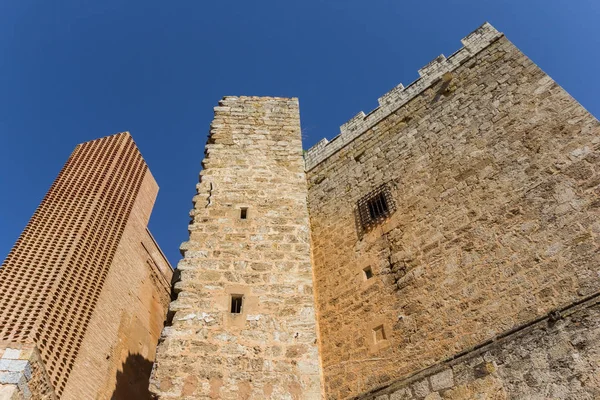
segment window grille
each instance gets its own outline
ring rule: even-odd
[[[364,230],[368,230],[386,219],[396,210],[396,206],[391,194],[390,188],[386,183],[362,198],[358,200],[358,211],[361,225]]]

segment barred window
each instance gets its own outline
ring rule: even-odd
[[[383,221],[391,215],[395,211],[396,207],[388,185],[384,184],[362,198],[358,202],[358,211],[360,218],[360,222],[363,229],[367,230],[371,228],[375,225]]]

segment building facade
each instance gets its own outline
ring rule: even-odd
[[[329,143],[323,142],[307,152],[308,197],[325,392],[328,398],[426,399],[499,399],[598,398],[600,392],[598,347],[599,327],[596,297],[600,288],[600,166],[600,126],[597,120],[494,28],[486,24],[463,40],[464,47],[448,58],[440,56],[419,71],[420,78],[405,88],[401,85],[379,99],[380,106],[367,115],[361,113],[341,127],[341,134]]]
[[[245,97],[225,97],[216,108],[193,208],[189,227],[190,239],[180,247],[185,258],[177,265],[182,277],[174,286],[178,298],[169,306],[174,315],[159,347],[150,390],[160,398],[281,399],[314,399],[320,397],[321,383],[313,286],[306,181],[302,156],[298,103],[296,99]]]
[[[399,85],[379,99],[379,107],[367,114],[361,112],[341,127],[341,134],[306,151],[302,166],[298,110],[296,99],[225,97],[216,108],[189,230],[191,239],[182,245],[181,280],[174,287],[179,296],[171,305],[173,317],[159,346],[150,390],[160,399],[428,399],[532,399],[565,398],[592,399],[600,397],[598,294],[600,285],[600,123],[491,25],[485,24],[462,40],[463,47],[448,58],[440,56],[418,71],[421,78],[406,87]]]
[[[35,398],[94,399],[147,398],[147,384],[155,351],[169,300],[172,269],[146,227],[159,189],[129,133],[122,133],[81,144],[77,146],[0,268],[0,371],[0,391],[29,399],[28,392]]]

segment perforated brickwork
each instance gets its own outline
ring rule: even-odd
[[[122,133],[78,145],[63,168],[0,269],[0,339],[20,342],[33,341],[37,343],[57,394],[62,394],[107,275],[114,255],[147,167],[129,134]]]

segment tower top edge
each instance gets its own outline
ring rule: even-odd
[[[340,127],[340,133],[330,140],[323,138],[305,152],[305,170],[309,171],[375,125],[424,91],[432,84],[440,79],[447,73],[452,71],[505,35],[492,26],[489,22],[486,22],[461,40],[463,46],[447,58],[442,54],[437,57],[418,70],[419,78],[405,87],[402,82],[378,99],[379,106],[367,114],[361,111]]]

